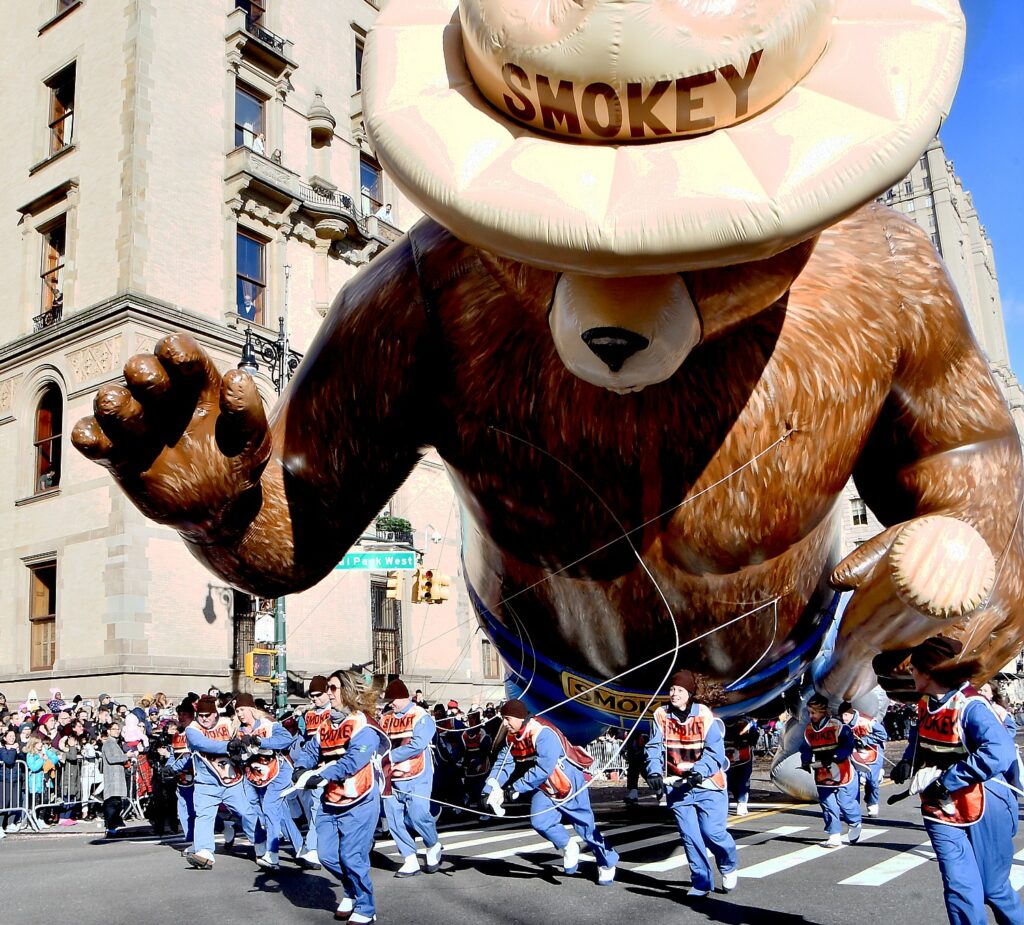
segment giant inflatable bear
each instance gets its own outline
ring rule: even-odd
[[[445,460],[464,511],[464,578],[478,617],[510,666],[509,686],[539,708],[566,700],[555,717],[579,737],[638,713],[674,668],[690,668],[721,715],[777,709],[783,691],[812,684],[838,699],[871,691],[879,665],[898,689],[902,650],[941,630],[964,640],[964,654],[990,675],[1020,649],[1022,618],[1021,453],[1017,435],[940,260],[925,233],[873,199],[909,171],[948,111],[963,56],[963,20],[954,0],[392,0],[367,42],[363,84],[366,127],[382,165],[427,217],[344,287],[269,424],[251,378],[236,370],[221,376],[190,336],[172,335],[125,367],[126,386],[105,386],[72,437],[79,450],[104,465],[145,514],[177,528],[195,555],[229,583],[268,597],[302,590],[325,576],[432,445]],[[850,477],[887,529],[840,562],[837,539],[840,493]]]

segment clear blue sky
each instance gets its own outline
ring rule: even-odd
[[[970,191],[981,223],[985,226],[993,245],[1013,370],[1024,383],[1024,0],[960,0],[967,20],[967,43],[963,74],[949,117],[939,132],[948,156],[952,160],[965,188]]]

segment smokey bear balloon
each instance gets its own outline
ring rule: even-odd
[[[623,3],[610,0],[392,0],[368,39],[363,75],[365,125],[381,165],[427,216],[344,287],[269,424],[249,376],[235,370],[221,376],[192,338],[176,333],[126,366],[127,387],[105,386],[72,437],[79,450],[104,465],[146,515],[177,528],[195,555],[229,583],[269,597],[301,590],[325,576],[431,445],[443,456],[464,510],[464,577],[477,616],[510,667],[509,687],[537,709],[580,695],[553,715],[575,737],[636,717],[673,667],[695,671],[702,696],[725,716],[777,708],[781,692],[809,681],[838,700],[873,689],[875,656],[887,654],[896,678],[900,651],[940,631],[957,636],[989,676],[1021,647],[1021,456],[1016,432],[928,236],[873,199],[906,174],[929,143],[952,99],[962,59],[964,26],[955,0],[687,0]],[[839,561],[839,495],[849,478],[888,529]]]

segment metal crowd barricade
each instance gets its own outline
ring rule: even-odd
[[[592,766],[593,772],[602,772],[605,778],[612,779],[625,773],[626,763],[622,741],[613,739],[599,738],[585,746],[595,761]]]
[[[24,761],[18,759],[13,767],[5,766],[0,770],[0,801],[0,824],[6,829],[13,825],[20,827],[28,822],[28,809],[27,790],[28,770]]]
[[[39,831],[46,826],[43,816],[49,810],[49,815],[58,814],[99,802],[96,792],[96,785],[103,777],[98,771],[98,759],[77,758],[60,762],[51,773],[38,772],[32,773],[25,768],[23,794],[27,824],[35,831]]]

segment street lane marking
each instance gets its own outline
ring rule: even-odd
[[[531,843],[513,848],[504,849],[479,855],[471,855],[475,858],[489,860],[505,858],[524,853],[539,851],[545,848],[554,851],[558,851],[551,842],[546,840]],[[650,828],[648,824],[644,823],[612,829],[602,833],[607,836],[613,834],[623,834],[633,831]],[[528,833],[534,833],[531,828]]]
[[[935,859],[935,855],[931,848],[930,840],[887,859],[839,882],[840,885],[868,886],[873,887],[881,886],[895,878]]]
[[[1014,866],[1011,868],[1010,881],[1011,887],[1014,891],[1018,891],[1024,888],[1024,866]],[[1024,849],[1016,853],[1013,858],[1014,861],[1024,861]]]
[[[810,861],[820,859],[838,851],[851,847],[845,843],[837,848],[827,848],[821,845],[812,845],[759,863],[750,868],[741,868],[738,872],[739,876],[744,878],[761,879]],[[868,840],[888,831],[887,829],[872,828],[862,830],[860,842]]]
[[[452,843],[442,842],[445,852],[449,852],[458,849],[471,847],[483,844],[512,840],[526,836],[532,836],[536,834],[532,828],[524,828],[518,830],[497,835],[483,837]],[[427,848],[420,848],[418,853],[425,854]],[[399,856],[402,852],[390,852],[394,856]]]
[[[521,824],[522,819],[502,824],[489,825],[485,828],[478,827],[470,829],[466,829],[455,831],[438,829],[439,838],[446,837],[458,837],[468,835],[476,835],[495,831],[506,830]],[[396,847],[396,843],[394,839],[388,839],[375,842],[374,847],[379,850],[390,847]]]
[[[737,849],[748,847],[778,838],[787,836],[804,830],[806,826],[780,826],[764,832],[756,834],[737,844]],[[632,869],[637,872],[666,872],[687,866],[688,862],[685,854],[678,854],[665,859],[636,866]]]

